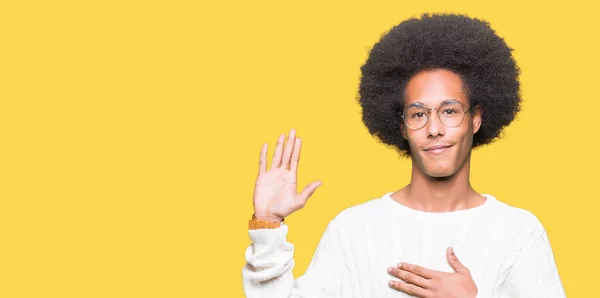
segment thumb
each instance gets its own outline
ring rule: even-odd
[[[459,273],[464,272],[469,270],[459,261],[459,260],[455,254],[452,248],[453,247],[448,247],[447,251],[446,251],[448,263],[456,273]]]
[[[303,206],[310,197],[322,183],[321,181],[315,181],[306,186],[299,195],[302,204]]]

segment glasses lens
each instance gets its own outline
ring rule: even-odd
[[[458,125],[462,122],[464,115],[464,111],[462,107],[459,103],[454,102],[450,102],[445,104],[440,107],[439,112],[440,119],[444,125],[452,127]]]
[[[425,108],[413,106],[407,109],[404,114],[404,119],[407,125],[413,129],[417,129],[423,127],[427,122],[427,111]]]

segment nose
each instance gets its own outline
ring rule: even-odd
[[[426,127],[428,137],[434,137],[434,138],[439,136],[444,135],[445,131],[444,130],[444,125],[442,124],[436,109],[431,108],[433,109],[430,109],[429,118]]]

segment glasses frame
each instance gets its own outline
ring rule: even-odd
[[[469,107],[466,111],[460,102],[456,100],[448,100],[443,102],[436,108],[428,108],[420,103],[412,104],[405,108],[401,116],[406,126],[414,130],[420,129],[424,127],[428,124],[429,120],[431,117],[431,110],[438,110],[438,116],[440,123],[445,126],[451,128],[459,126],[464,120],[465,114],[469,113],[474,105],[469,105]],[[461,108],[463,112],[461,120],[457,124],[453,126],[447,125],[441,120],[440,108],[444,105],[449,103],[457,103]],[[408,124],[405,117],[406,111],[413,106],[421,107],[427,111],[427,118],[425,122],[421,127],[415,128],[409,125]]]

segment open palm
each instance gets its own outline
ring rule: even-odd
[[[311,183],[304,188],[300,194],[297,193],[297,174],[300,155],[301,144],[301,140],[296,137],[296,132],[292,128],[284,149],[284,134],[280,135],[278,139],[270,168],[267,171],[267,144],[264,144],[261,149],[259,163],[259,173],[256,182],[253,201],[255,214],[256,218],[265,220],[280,221],[294,212],[304,207],[308,199],[321,184],[321,181],[316,181]]]

